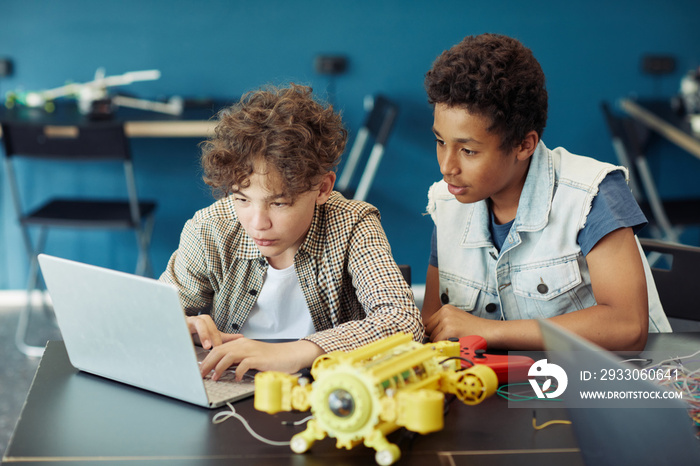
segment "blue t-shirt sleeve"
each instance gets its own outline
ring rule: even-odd
[[[429,260],[429,265],[436,267],[438,267],[437,244],[437,229],[435,225],[434,227],[431,239],[431,250]]]
[[[577,240],[585,257],[601,239],[609,233],[620,228],[632,227],[635,234],[647,224],[647,220],[633,196],[625,180],[624,173],[619,169],[606,176],[599,186],[599,191],[593,200],[591,208],[584,227],[579,233]]]

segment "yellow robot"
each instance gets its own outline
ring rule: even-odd
[[[329,436],[336,439],[336,447],[350,449],[362,443],[376,451],[375,460],[381,466],[391,465],[400,458],[400,449],[386,439],[386,435],[404,426],[409,431],[424,434],[441,430],[444,425],[443,405],[445,392],[453,394],[467,405],[476,405],[495,393],[498,385],[496,373],[487,365],[476,365],[463,370],[460,365],[460,343],[448,341],[424,344],[414,342],[409,334],[397,334],[348,352],[333,352],[315,359],[311,371],[314,381],[278,372],[261,372],[256,375],[254,405],[257,410],[273,414],[278,412],[295,410],[304,411],[311,409],[314,419],[308,422],[306,430],[291,437],[290,447],[296,453],[303,453],[309,450],[315,441]]]

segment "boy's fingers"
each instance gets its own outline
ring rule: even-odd
[[[218,346],[222,344],[222,339],[221,334],[215,326],[214,327],[208,326],[208,329],[212,346]]]
[[[425,324],[425,330],[428,334],[432,335],[433,331],[434,331],[436,326],[440,321],[440,316],[441,314],[439,309],[438,311],[433,314]]]
[[[203,348],[210,349],[215,346],[222,344],[222,339],[220,333],[216,327],[216,325],[209,315],[202,315],[201,316],[189,317],[187,319],[188,329],[192,334],[196,334]]]
[[[243,359],[238,365],[235,372],[236,374],[236,380],[240,381],[248,371],[251,367],[250,360],[248,359]]]
[[[216,372],[212,375],[212,380],[218,380],[218,379],[225,369],[225,368],[219,370],[217,375],[217,370],[222,362],[222,361],[228,354],[223,352],[212,350],[201,363],[200,368],[201,375],[204,377],[212,371]]]
[[[244,337],[242,334],[235,334],[221,333],[220,335],[223,343],[236,340]]]
[[[197,334],[204,349],[212,349],[212,344],[209,329],[205,322],[201,319],[197,319],[194,324],[195,330]]]
[[[211,379],[217,381],[222,376],[224,372],[236,362],[234,356],[229,353],[225,353],[221,359],[217,362],[214,369],[214,373]]]

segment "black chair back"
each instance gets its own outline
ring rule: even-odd
[[[393,128],[398,112],[398,107],[392,102],[382,95],[376,95],[374,99],[373,107],[367,116],[364,125],[368,129],[370,134],[375,138],[375,144],[380,144],[385,145]]]
[[[382,95],[367,96],[367,101],[372,103],[362,127],[359,131],[348,154],[347,159],[336,183],[336,189],[348,198],[359,200],[365,200],[371,188],[380,162],[385,151],[385,147],[395,123],[398,112],[398,106]],[[365,166],[357,175],[356,170],[361,161],[366,159]],[[370,151],[364,150],[373,139]]]
[[[640,238],[640,242],[645,253],[654,253],[661,254],[660,258],[655,261],[655,265],[651,267],[653,277],[659,294],[660,300],[665,312],[668,317],[700,321],[700,308],[698,304],[698,295],[696,288],[700,280],[700,247],[690,246],[662,241]],[[662,263],[668,266],[662,268]]]

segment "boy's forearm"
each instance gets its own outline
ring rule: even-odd
[[[634,312],[630,309],[620,309],[605,305],[597,305],[589,308],[555,317],[551,319],[554,323],[559,324],[606,349],[613,351],[642,351],[645,347],[648,334],[648,313]]]
[[[642,351],[646,343],[647,333],[639,319],[632,317],[625,317],[621,311],[613,309],[608,306],[597,305],[589,308],[553,317],[549,320],[591,341],[608,350],[631,351]],[[488,341],[489,348],[500,349],[527,350],[540,350],[544,349],[541,333],[536,320],[531,319],[506,321],[493,321],[485,326],[484,338]]]

